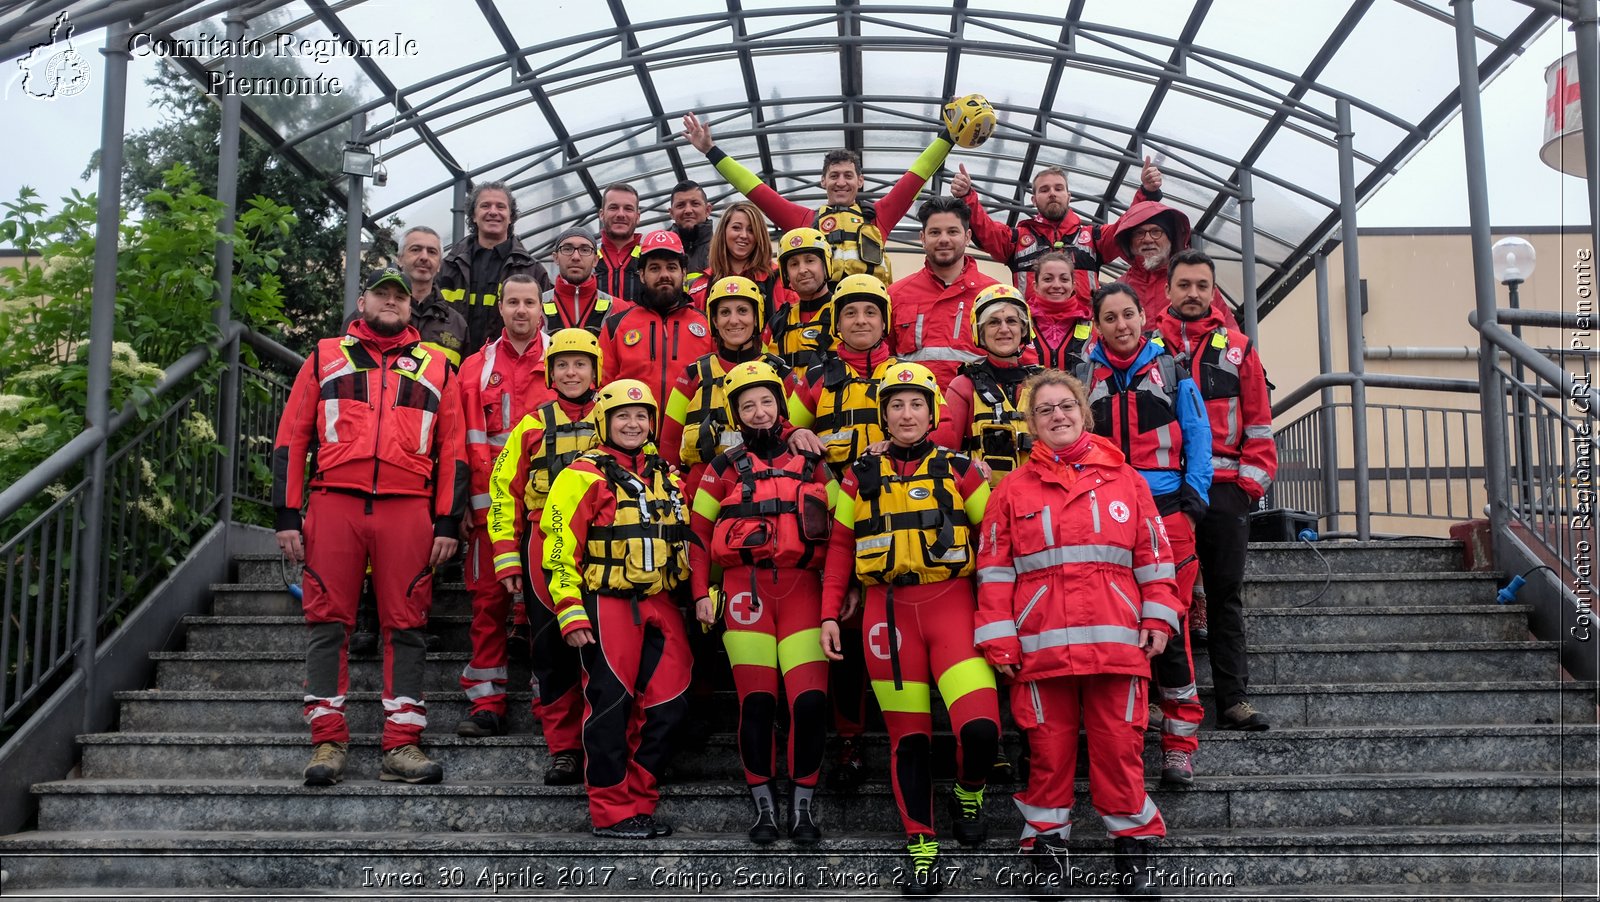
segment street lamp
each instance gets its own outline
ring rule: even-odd
[[[1495,279],[1508,287],[1510,308],[1519,309],[1518,287],[1532,276],[1536,263],[1536,253],[1532,244],[1523,238],[1513,236],[1500,239],[1492,246],[1493,267]]]
[[[1494,278],[1507,288],[1510,309],[1519,309],[1519,286],[1534,274],[1536,254],[1531,243],[1520,237],[1511,236],[1500,239],[1492,247]],[[1519,391],[1514,394],[1512,402],[1512,415],[1515,422],[1516,461],[1513,471],[1522,487],[1521,495],[1524,506],[1531,503],[1532,458],[1530,418],[1526,395]],[[1524,382],[1524,371],[1521,363],[1513,357],[1510,377],[1519,384]],[[1511,330],[1515,338],[1521,340],[1521,326],[1513,323]]]
[[[347,142],[343,150],[342,169],[343,174],[355,177],[369,178],[373,176],[376,163],[375,154],[365,145],[353,142]]]

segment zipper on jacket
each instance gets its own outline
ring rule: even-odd
[[[963,333],[962,327],[964,322],[965,301],[963,300],[958,304],[958,308],[953,326],[952,337],[953,341]]]
[[[1041,725],[1045,722],[1041,697],[1038,688],[1037,681],[1030,681],[1028,684],[1037,724]]]
[[[1139,609],[1115,583],[1112,582],[1108,584],[1112,590],[1130,609],[1135,619],[1136,625],[1141,619]]]
[[[1092,489],[1089,493],[1089,499],[1091,504],[1092,526],[1095,533],[1101,533],[1101,523],[1096,491]]]
[[[1131,449],[1131,425],[1129,421],[1128,402],[1129,393],[1124,386],[1119,392],[1120,410],[1120,441],[1121,449],[1126,460],[1132,460]]]
[[[382,402],[387,389],[388,356],[386,352],[380,355],[380,391],[376,407],[377,414],[373,432],[374,444],[374,460],[372,494],[376,495],[378,491],[379,471],[381,460],[380,448],[381,438]]]
[[[1138,688],[1141,678],[1133,675],[1129,680],[1129,688],[1128,701],[1125,713],[1125,722],[1132,723],[1134,718],[1138,696]]]
[[[1020,628],[1047,590],[1047,586],[1042,585],[1029,602],[1015,621],[1016,625]]]

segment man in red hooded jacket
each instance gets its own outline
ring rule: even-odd
[[[1119,220],[1104,230],[1115,245],[1115,252],[1106,262],[1121,258],[1129,260],[1128,270],[1120,279],[1136,291],[1147,319],[1151,324],[1168,307],[1167,290],[1168,264],[1174,254],[1188,248],[1191,234],[1190,222],[1182,212],[1156,201],[1144,200],[1134,202]],[[1239,330],[1237,320],[1220,291],[1212,285],[1212,302],[1229,329]]]
[[[1278,463],[1272,433],[1270,400],[1264,369],[1250,339],[1235,327],[1227,326],[1215,305],[1207,302],[1213,293],[1214,263],[1206,254],[1187,249],[1174,256],[1169,269],[1168,308],[1154,321],[1170,353],[1189,368],[1204,400],[1212,431],[1212,483],[1208,510],[1196,525],[1196,551],[1205,585],[1210,654],[1219,728],[1255,731],[1268,729],[1267,719],[1249,703],[1247,646],[1241,593],[1248,539],[1248,515],[1269,487]]]

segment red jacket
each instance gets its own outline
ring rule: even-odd
[[[545,292],[542,299],[546,334],[552,334],[564,328],[583,328],[597,335],[606,317],[632,304],[599,289],[597,277],[592,276],[581,285],[575,285],[559,276],[550,290]]]
[[[1189,246],[1191,228],[1188,218],[1180,211],[1155,201],[1144,200],[1135,202],[1121,218],[1107,229],[1116,246],[1114,255],[1107,258],[1108,262],[1119,257],[1129,260],[1128,270],[1119,279],[1134,288],[1148,321],[1152,324],[1158,315],[1169,306],[1167,295],[1168,265],[1152,270],[1146,269],[1143,263],[1131,250],[1131,232],[1139,226],[1152,221],[1163,226],[1171,240],[1171,253],[1175,254]],[[1219,288],[1213,287],[1213,307],[1217,309],[1230,329],[1239,329],[1238,323]]]
[[[475,521],[480,524],[486,520],[490,503],[489,477],[495,460],[510,433],[523,417],[555,396],[547,385],[543,360],[544,334],[538,334],[521,355],[517,354],[502,329],[501,334],[463,362],[460,372],[460,384],[466,432],[466,451],[471,473],[471,507]]]
[[[1072,374],[1088,359],[1090,347],[1095,342],[1091,305],[1074,295],[1064,304],[1058,305],[1037,295],[1028,295],[1028,302],[1032,315],[1034,336],[1030,347],[1038,363],[1048,368],[1058,369]]]
[[[975,643],[992,664],[1020,664],[1019,681],[1108,673],[1148,678],[1151,664],[1137,642],[1141,628],[1176,634],[1188,605],[1178,597],[1171,547],[1146,483],[1108,440],[1091,434],[1073,462],[1062,460],[1042,443],[1035,444],[1030,459],[993,489],[981,527],[978,555],[978,610],[975,616]]]
[[[622,379],[638,379],[650,386],[658,406],[656,434],[660,436],[671,387],[687,366],[702,356],[713,352],[715,347],[705,315],[691,304],[689,295],[680,295],[679,302],[669,310],[662,312],[637,304],[614,313],[606,319],[598,337],[603,357],[603,377],[606,384]]]
[[[1277,454],[1272,432],[1271,404],[1263,366],[1250,340],[1238,328],[1228,328],[1214,307],[1198,321],[1185,321],[1168,309],[1155,322],[1169,352],[1190,367],[1194,383],[1204,399],[1212,432],[1212,465],[1214,481],[1238,483],[1252,501],[1260,499],[1270,486],[1277,469]]]
[[[1114,233],[1097,225],[1086,225],[1072,209],[1058,222],[1036,215],[1021,222],[1013,228],[994,221],[984,209],[976,191],[971,191],[965,197],[971,216],[971,227],[974,243],[1012,271],[1014,285],[1026,294],[1031,294],[1034,280],[1034,269],[1039,257],[1054,250],[1066,253],[1074,260],[1075,297],[1087,306],[1099,282],[1098,275],[1103,263],[1117,258],[1118,251],[1113,239]],[[1153,199],[1140,188],[1134,196],[1134,202],[1159,199],[1159,191]]]
[[[932,370],[940,385],[948,385],[962,364],[979,359],[984,355],[971,339],[971,317],[977,293],[998,281],[979,271],[976,260],[967,256],[961,273],[950,286],[945,285],[926,267],[890,285],[892,316],[888,336],[889,345],[898,361],[920,363]]]
[[[305,467],[309,456],[314,464],[308,487],[343,490],[374,496],[419,496],[432,498],[436,536],[456,537],[467,503],[469,476],[463,444],[464,429],[460,393],[445,356],[421,347],[419,333],[409,325],[396,336],[380,337],[358,319],[345,337],[322,339],[297,375],[279,425],[272,457],[273,477],[272,502],[277,511],[278,530],[299,530],[307,486]]]

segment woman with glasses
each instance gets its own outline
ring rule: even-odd
[[[1083,383],[1059,371],[1047,369],[1024,384],[1033,444],[1025,461],[992,490],[980,531],[975,639],[986,660],[1008,678],[1012,715],[1027,737],[1033,758],[1026,789],[1013,797],[1025,820],[1019,851],[1033,864],[1032,888],[1052,895],[1070,885],[1067,856],[1079,730],[1087,731],[1091,798],[1113,840],[1116,887],[1125,896],[1154,896],[1147,869],[1154,839],[1165,835],[1164,821],[1144,787],[1142,753],[1147,715],[1149,659],[1163,650],[1180,616],[1170,547],[1148,487],[1111,440],[1091,433],[1094,420]]]

